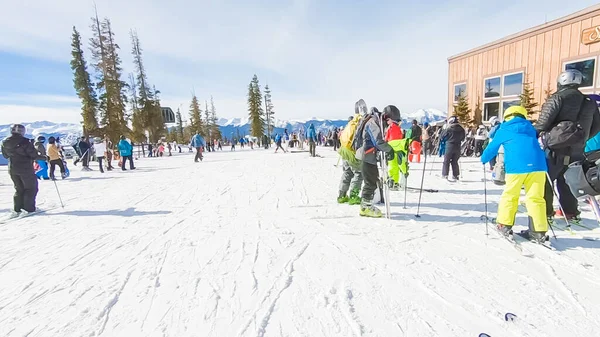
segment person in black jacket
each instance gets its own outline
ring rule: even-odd
[[[448,120],[448,128],[444,130],[440,138],[445,140],[445,155],[442,170],[442,178],[447,179],[448,177],[450,165],[452,166],[452,171],[454,180],[459,180],[460,172],[458,161],[460,157],[461,149],[461,144],[465,137],[465,130],[459,123],[457,116],[451,116]]]
[[[417,120],[413,120],[412,122],[411,131],[411,140],[414,141],[421,142],[422,130],[420,126],[419,127],[418,122]]]
[[[558,91],[548,98],[542,107],[540,115],[535,127],[540,135],[551,130],[561,121],[577,122],[582,126],[585,140],[596,135],[600,129],[600,116],[595,102],[578,90],[584,77],[581,72],[571,68],[560,74],[558,78]],[[557,215],[565,216],[568,220],[579,221],[578,202],[570,190],[564,178],[564,174],[569,164],[584,158],[585,141],[584,142],[559,151],[545,150],[548,168],[548,173],[552,183],[556,180],[560,204],[566,214],[557,211]],[[545,191],[546,208],[548,217],[553,218],[555,214],[553,206],[553,187],[547,180]]]
[[[33,166],[34,160],[47,160],[47,158],[39,153],[29,139],[25,138],[26,128],[20,124],[14,124],[11,128],[11,135],[3,141],[1,147],[2,155],[9,160],[9,173],[14,184],[15,189],[14,202],[14,211],[12,216],[16,217],[23,211],[30,213],[36,211],[36,197],[38,190],[38,180],[35,174]]]

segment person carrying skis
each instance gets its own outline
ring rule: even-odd
[[[348,123],[342,132],[340,138],[340,145],[339,154],[341,158],[343,171],[339,187],[339,194],[337,200],[340,204],[348,202],[351,205],[357,205],[361,203],[360,193],[363,180],[361,170],[362,162],[357,159],[355,151],[352,145],[357,130],[362,121],[368,114],[368,109],[363,99],[361,99],[355,103],[355,112],[354,116],[350,118]],[[350,196],[346,195],[350,189]]]
[[[600,129],[600,116],[595,102],[579,91],[583,78],[582,72],[574,69],[569,69],[559,75],[558,80],[558,91],[551,96],[542,106],[540,115],[534,127],[541,136],[545,149],[548,172],[550,180],[546,184],[545,195],[547,215],[551,222],[555,215],[576,223],[580,221],[577,199],[573,195],[565,180],[564,176],[569,164],[584,159],[583,153],[586,141],[597,134]],[[553,182],[556,181],[560,204],[566,215],[559,211],[555,212],[553,206]],[[576,126],[567,130],[568,124]],[[570,140],[574,140],[569,144]]]
[[[393,156],[394,152],[392,148],[383,138],[383,127],[379,121],[380,113],[376,108],[372,108],[370,115],[366,117],[357,133],[360,137],[355,137],[353,146],[356,148],[360,145],[356,153],[357,159],[362,160],[362,164],[361,171],[363,175],[364,183],[361,196],[362,198],[360,212],[361,216],[378,218],[383,216],[382,211],[373,205],[374,193],[378,186],[379,177],[379,173],[377,165],[377,152],[380,151],[389,155],[387,156]]]
[[[36,160],[37,165],[38,163],[39,169],[35,173],[39,179],[49,180],[48,171],[48,162],[45,160]],[[43,157],[47,157],[46,150],[44,144],[47,139],[43,136],[38,136],[34,145],[38,153]]]
[[[442,170],[442,179],[448,179],[449,169],[452,165],[453,181],[459,180],[460,172],[458,161],[461,154],[461,143],[465,138],[465,130],[459,123],[457,116],[451,116],[448,120],[448,128],[442,133],[441,137],[445,142],[444,160]]]
[[[34,172],[33,163],[36,160],[47,160],[35,148],[29,139],[25,138],[26,130],[25,126],[20,124],[15,124],[11,126],[11,135],[2,141],[1,150],[3,157],[9,160],[8,171],[14,184],[15,190],[13,201],[13,210],[10,217],[16,217],[23,213],[25,215],[36,211],[36,198],[38,191],[38,180]]]
[[[498,205],[497,227],[503,235],[508,236],[513,234],[512,230],[518,208],[521,189],[524,185],[525,190],[527,211],[530,218],[529,229],[521,233],[534,242],[543,243],[549,239],[546,233],[548,229],[548,220],[546,216],[546,203],[544,199],[544,191],[546,180],[546,173],[547,167],[544,153],[539,145],[534,127],[527,119],[527,110],[521,106],[512,106],[504,112],[504,121],[496,132],[493,139],[486,148],[481,157],[481,161],[484,165],[492,160],[498,153],[500,146],[504,146],[505,154],[504,160],[506,173],[506,184]]]
[[[99,169],[101,173],[104,173],[103,162],[105,157],[106,147],[106,143],[102,141],[103,140],[99,137],[95,137],[94,140],[94,149],[96,153],[97,160],[99,165]]]
[[[383,113],[383,119],[387,122],[388,128],[386,132],[385,141],[392,147],[394,154],[388,161],[389,181],[386,182],[392,191],[397,191],[400,187],[400,172],[402,172],[402,185],[406,185],[406,180],[408,176],[408,161],[409,143],[411,139],[403,137],[402,131],[398,124],[401,120],[400,112],[397,107],[393,105],[385,106]]]
[[[191,138],[191,146],[195,148],[196,150],[196,155],[194,161],[196,162],[201,161],[203,160],[203,156],[202,151],[203,149],[206,145],[204,138],[201,136],[199,132]],[[234,149],[234,146],[231,148]]]
[[[59,147],[57,146],[55,137],[49,137],[48,139],[49,145],[47,151],[50,164],[50,180],[56,180],[54,173],[57,165],[60,170],[62,179],[66,179],[66,174],[64,165],[62,159],[61,153]]]
[[[129,161],[130,170],[135,170],[134,164],[133,161],[133,147],[126,139],[124,135],[122,135],[118,144],[118,147],[121,158],[122,158],[121,163],[121,167],[122,171],[126,171],[125,165],[128,159]]]
[[[316,148],[317,136],[314,124],[311,123],[308,129],[307,128],[307,132],[306,136],[309,143],[309,152],[311,157],[316,157]]]

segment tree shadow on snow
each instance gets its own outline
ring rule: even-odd
[[[87,180],[106,180],[121,179],[121,177],[117,177],[111,176],[110,177],[106,176],[107,177],[86,177],[68,178],[63,181],[66,182],[77,182]]]
[[[171,214],[171,211],[137,211],[132,207],[124,210],[106,210],[102,211],[86,210],[74,211],[66,212],[62,212],[55,215],[68,215],[88,217],[95,216],[112,216],[131,217],[153,215],[164,215]]]

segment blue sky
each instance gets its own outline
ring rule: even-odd
[[[430,107],[445,110],[447,97],[447,57],[505,36],[594,5],[596,1],[570,0],[523,1],[509,0],[499,2],[465,1],[428,1],[420,3],[399,0],[365,1],[297,0],[217,1],[97,0],[99,16],[111,18],[126,73],[133,71],[130,53],[129,28],[136,29],[142,44],[149,79],[162,93],[163,105],[177,109],[180,105],[187,115],[192,90],[203,100],[213,95],[219,116],[228,118],[246,116],[246,91],[253,74],[257,74],[262,84],[269,83],[278,119],[298,119],[311,117],[344,118],[351,114],[356,100],[363,97],[368,105],[381,107],[395,103],[403,112]],[[55,1],[4,1],[0,14],[0,124],[39,120],[79,122],[79,104],[72,85],[72,74],[69,66],[71,29],[74,24],[84,36],[87,58],[90,18],[93,14],[93,1],[77,0]]]

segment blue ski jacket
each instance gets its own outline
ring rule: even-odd
[[[311,124],[307,130],[306,137],[309,141],[316,142],[318,141],[317,136],[314,124]]]
[[[132,154],[133,148],[131,144],[126,140],[123,139],[119,141],[118,146],[119,152],[122,157],[131,156]]]
[[[192,147],[196,148],[201,147],[205,147],[206,145],[206,143],[204,139],[200,134],[196,134],[196,135],[192,137],[191,142]]]

